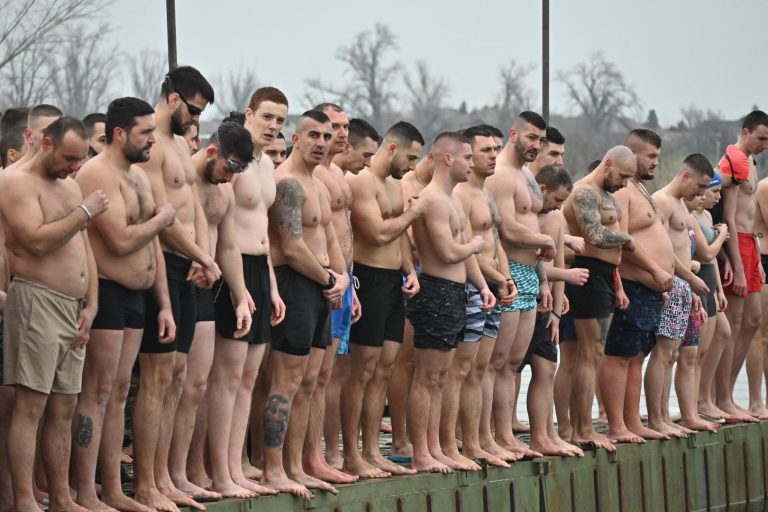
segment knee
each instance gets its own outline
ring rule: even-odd
[[[466,361],[454,365],[452,371],[456,379],[460,381],[465,381],[468,377],[471,371],[473,366],[472,361]]]
[[[494,373],[500,372],[504,366],[507,360],[506,356],[499,354],[493,353],[487,367],[486,371]]]
[[[174,367],[172,376],[170,382],[174,389],[180,389],[183,385],[186,378],[186,365],[178,365]]]
[[[99,409],[105,410],[112,394],[115,389],[112,379],[106,378],[100,378],[95,384],[92,389],[91,396],[99,408]]]
[[[579,359],[584,363],[597,367],[602,360],[604,355],[604,346],[598,341],[595,342],[587,343],[580,347],[578,354]]]
[[[376,369],[376,363],[375,359],[370,359],[372,360],[367,360],[361,364],[358,368],[354,368],[349,377],[350,380],[354,380],[364,385],[368,383],[371,379]]]
[[[746,312],[742,321],[742,328],[749,332],[753,332],[757,330],[760,326],[761,319],[761,314],[760,309],[756,311],[750,311]]]

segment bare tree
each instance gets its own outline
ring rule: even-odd
[[[216,103],[219,113],[223,116],[227,116],[232,110],[243,111],[247,106],[254,91],[258,85],[258,81],[255,73],[252,68],[245,68],[242,64],[235,70],[230,70],[226,78],[219,76],[216,81],[218,86],[216,89],[217,102]]]
[[[61,54],[54,65],[53,88],[59,103],[68,114],[77,117],[84,117],[87,113],[106,108],[106,101],[115,70],[111,57],[117,52],[116,48],[106,50],[99,46],[100,37],[107,29],[103,26],[93,31],[88,32],[82,27],[75,27],[69,38],[61,47]]]
[[[37,44],[10,61],[0,72],[0,100],[4,106],[30,106],[41,103],[48,99],[52,91],[51,54],[52,50],[51,45],[43,44]]]
[[[351,45],[339,48],[336,58],[348,66],[346,73],[351,76],[345,85],[328,84],[319,79],[310,79],[305,82],[310,89],[306,95],[306,99],[313,104],[319,101],[337,101],[349,111],[365,117],[378,128],[383,128],[384,116],[390,109],[392,100],[396,97],[393,88],[394,78],[400,69],[399,63],[386,64],[388,54],[397,48],[396,37],[385,24],[376,24],[373,31],[364,31],[356,35]],[[323,97],[317,98],[318,93]]]
[[[718,122],[723,120],[723,115],[719,112],[710,109],[704,110],[692,104],[687,107],[681,109],[682,119],[688,129],[695,129],[706,122]]]
[[[70,27],[72,22],[97,16],[103,12],[104,8],[113,2],[113,0],[0,0],[0,70],[35,45],[48,42],[58,42],[67,37],[65,31]]]
[[[167,63],[167,53],[156,50],[146,49],[142,49],[138,57],[129,57],[129,62],[131,81],[133,92],[137,97],[153,104],[159,95],[160,87],[168,68]]]
[[[570,101],[578,108],[580,112],[589,122],[591,129],[598,132],[604,132],[609,131],[615,121],[623,121],[632,112],[640,108],[641,103],[632,86],[625,79],[623,74],[614,63],[608,61],[601,52],[594,53],[589,62],[580,63],[567,72],[558,72],[558,78],[566,87]]]
[[[499,73],[500,85],[500,90],[497,96],[496,110],[498,111],[496,123],[503,130],[508,129],[517,115],[522,111],[530,109],[533,103],[534,97],[533,91],[524,83],[527,76],[535,67],[531,64],[521,64],[512,59],[507,66],[502,67]]]
[[[445,127],[449,115],[444,106],[444,101],[450,94],[450,88],[445,79],[436,77],[430,73],[426,61],[418,61],[416,65],[416,71],[414,75],[404,74],[404,81],[409,97],[410,116],[414,124],[421,129],[426,139],[430,140]]]

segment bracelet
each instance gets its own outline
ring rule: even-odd
[[[84,204],[80,204],[79,207],[80,208],[84,211],[88,218],[88,221],[91,221],[93,217],[92,213],[89,210]]]
[[[561,315],[558,314],[553,311],[550,311],[550,315],[551,314],[558,318],[559,319],[561,319]]]

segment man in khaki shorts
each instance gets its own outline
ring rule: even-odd
[[[83,199],[77,183],[66,178],[78,169],[85,160],[88,148],[84,127],[80,121],[69,116],[55,121],[45,129],[39,151],[12,175],[5,177],[0,192],[0,208],[10,266],[15,277],[9,289],[5,313],[4,336],[4,384],[16,386],[16,397],[8,440],[15,507],[17,511],[39,510],[32,487],[38,425],[42,422],[40,441],[42,459],[46,469],[51,510],[86,511],[73,502],[69,492],[68,477],[72,418],[81,384],[82,371],[90,327],[97,310],[97,280],[96,267],[85,229],[90,220],[104,211],[108,203],[106,195],[99,189]]]

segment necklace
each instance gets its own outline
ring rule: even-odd
[[[634,180],[630,180],[641,193],[648,201],[652,207],[655,214],[657,211],[656,206],[654,201],[651,196],[647,191],[644,186],[643,186],[638,182]]]

